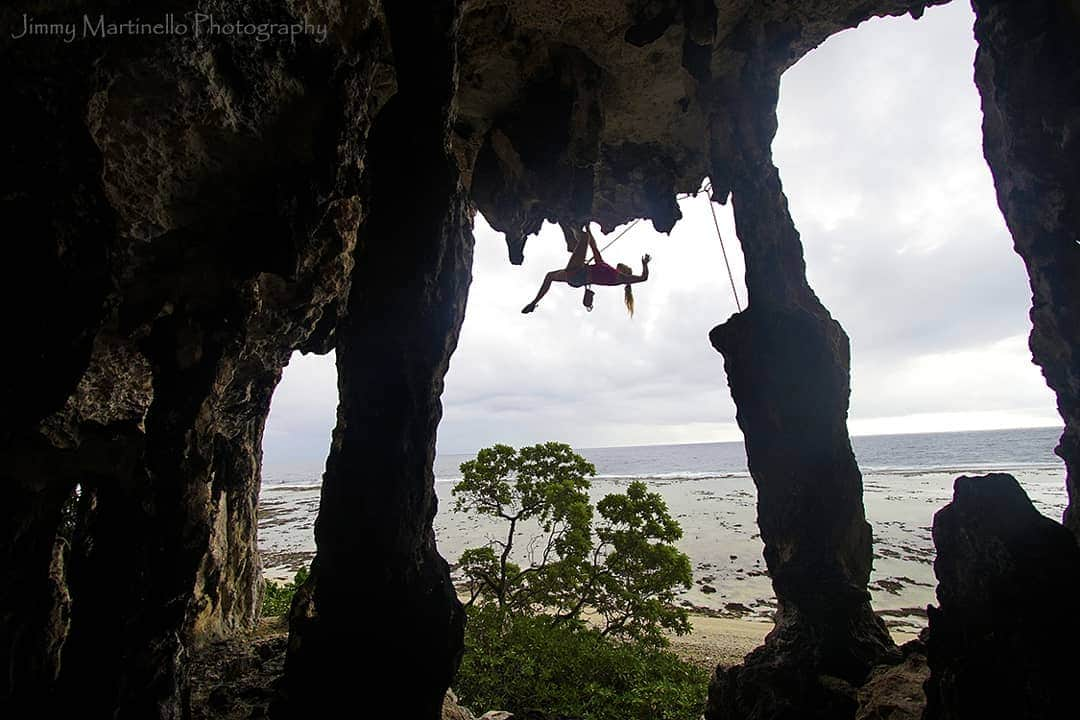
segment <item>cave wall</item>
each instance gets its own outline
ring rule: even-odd
[[[258,611],[262,578],[255,541],[261,438],[271,393],[293,349],[328,351],[348,284],[355,234],[362,212],[359,184],[368,119],[393,91],[393,72],[385,62],[378,5],[256,2],[246,9],[276,21],[302,16],[329,25],[327,43],[304,40],[278,47],[239,37],[123,38],[63,46],[43,40],[3,40],[4,74],[16,100],[5,114],[2,215],[6,228],[26,239],[26,260],[2,310],[30,349],[3,378],[4,423],[0,441],[0,482],[12,500],[0,512],[4,559],[0,611],[4,671],[0,677],[0,707],[15,710],[52,698],[57,710],[120,717],[183,717],[186,701],[185,653],[191,647],[252,626]],[[14,27],[25,10],[42,22],[106,10],[114,20],[165,14],[169,4],[73,3],[47,11],[30,2],[3,8],[3,26]],[[231,3],[209,2],[203,9],[227,15]]]
[[[68,61],[39,46],[14,46],[5,33],[0,41],[4,60],[3,85],[9,109],[0,118],[4,132],[0,213],[6,237],[22,239],[11,248],[4,267],[16,269],[0,286],[0,308],[9,337],[18,339],[25,352],[6,351],[0,381],[0,483],[5,497],[0,507],[0,639],[0,708],[6,708],[17,693],[29,697],[45,692],[59,672],[58,654],[66,633],[69,604],[54,592],[56,570],[62,570],[63,554],[53,563],[62,510],[82,467],[37,430],[42,419],[62,409],[87,366],[109,288],[107,246],[115,225],[99,182],[100,158],[84,126],[75,119],[84,115],[89,79],[67,66]],[[5,28],[15,10],[2,9]],[[90,62],[86,56],[73,58],[78,63]]]
[[[1075,4],[1044,0],[1022,3],[975,0],[977,49],[975,79],[982,97],[984,152],[994,178],[998,201],[1014,241],[1015,248],[1026,264],[1032,290],[1030,349],[1055,394],[1065,428],[1056,452],[1065,461],[1069,502],[1063,522],[1080,537],[1080,260],[1080,165],[1076,161],[1080,148],[1080,11]]]

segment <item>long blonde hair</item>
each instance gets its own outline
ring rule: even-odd
[[[629,283],[624,286],[624,299],[625,305],[631,317],[634,315],[634,298],[631,286]],[[617,270],[626,274],[632,274],[632,270],[629,266],[619,263],[616,267]]]

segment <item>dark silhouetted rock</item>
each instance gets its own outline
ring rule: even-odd
[[[6,100],[0,216],[7,237],[18,237],[28,256],[4,287],[4,325],[33,351],[15,354],[21,368],[3,373],[0,433],[0,663],[0,716],[77,715],[90,717],[181,718],[187,708],[189,651],[247,629],[256,621],[262,579],[255,534],[263,426],[281,370],[295,349],[327,352],[347,292],[356,232],[363,211],[359,181],[369,117],[393,90],[379,85],[382,53],[377,13],[343,4],[256,0],[245,5],[246,16],[285,20],[298,12],[329,23],[328,42],[262,43],[236,36],[98,38],[67,44],[45,38],[0,39]],[[39,22],[81,21],[82,13],[109,9],[80,0],[44,7],[12,2],[0,9],[0,26],[14,29],[26,10]],[[109,20],[161,18],[169,4],[149,2],[123,8],[112,2]],[[51,553],[59,530],[71,533],[58,594]],[[222,17],[236,14],[233,2],[209,0],[199,10]]]
[[[1030,348],[1056,398],[1065,427],[1056,451],[1066,463],[1069,502],[1063,522],[1080,538],[1080,201],[1080,162],[1080,63],[1080,16],[1075,7],[1055,0],[1029,0],[1020,4],[999,0],[973,0],[976,13],[975,35],[979,45],[976,55],[975,80],[982,96],[984,153],[993,174],[998,201],[1014,241],[1014,247],[1025,261],[1033,294]]]
[[[437,509],[433,469],[443,381],[464,318],[473,254],[472,216],[456,162],[448,150],[448,113],[455,85],[456,4],[448,0],[430,4],[421,15],[405,4],[387,7],[391,43],[397,60],[398,92],[380,113],[370,133],[365,182],[370,210],[358,232],[352,289],[335,336],[340,400],[315,529],[317,552],[308,583],[310,610],[295,602],[282,702],[274,710],[275,718],[332,717],[358,705],[374,715],[437,719],[463,651],[464,612],[450,580],[448,565],[437,552],[432,524]],[[386,692],[401,685],[409,677],[406,693]],[[367,691],[357,698],[357,679]]]
[[[1012,475],[992,474],[982,477],[957,477],[953,501],[934,516],[933,535],[937,553],[934,565],[939,584],[937,589],[938,607],[929,607],[927,720],[1003,717],[1034,720],[1069,717],[1075,713],[1074,683],[1078,664],[1069,657],[1080,644],[1080,616],[1074,611],[1080,602],[1080,548],[1070,530],[1038,513]]]
[[[790,216],[769,146],[776,128],[777,87],[773,77],[764,71],[760,77],[748,77],[730,127],[737,161],[729,168],[736,224],[746,260],[748,307],[709,333],[713,346],[722,353],[739,425],[744,435],[749,468],[758,492],[758,522],[765,547],[764,556],[777,598],[776,628],[767,636],[764,646],[748,655],[743,665],[717,672],[710,690],[707,719],[852,718],[856,708],[855,689],[878,663],[898,661],[900,655],[881,620],[872,613],[867,587],[872,563],[871,530],[864,516],[861,478],[847,432],[850,358],[847,336],[808,286],[799,235]]]

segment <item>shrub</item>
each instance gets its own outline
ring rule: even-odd
[[[309,569],[305,567],[300,569],[295,575],[293,581],[288,583],[278,583],[271,581],[265,582],[261,614],[265,617],[280,617],[288,615],[294,595],[300,586],[308,579]]]
[[[454,688],[463,703],[479,712],[497,708],[517,714],[533,710],[591,720],[699,720],[705,706],[708,678],[706,671],[685,662],[669,652],[636,641],[624,642],[605,637],[580,623],[553,624],[550,617],[511,614],[492,604],[470,607],[466,629],[466,651]]]

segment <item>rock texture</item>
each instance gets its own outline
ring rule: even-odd
[[[938,607],[929,607],[928,659],[931,673],[926,683],[926,720],[996,717],[1027,718],[1061,718],[1074,714],[1075,662],[1070,661],[1070,654],[1080,641],[1080,622],[1074,610],[1080,599],[1080,549],[1074,536],[1061,525],[1040,515],[1012,475],[994,474],[978,477],[958,477],[952,502],[934,516],[933,535],[937,551]]]
[[[745,75],[761,75],[776,84],[781,72],[830,35],[875,15],[910,13],[917,16],[932,2],[829,0],[760,3],[747,0],[718,3],[707,0],[603,0],[587,3],[558,0],[475,0],[466,5],[462,20],[462,58],[455,142],[478,206],[492,226],[506,233],[511,262],[522,263],[526,236],[538,230],[543,220],[598,221],[606,230],[636,217],[649,217],[657,229],[666,233],[681,216],[675,198],[676,192],[696,192],[708,173],[717,198],[727,198],[737,146],[730,136],[730,107],[738,101]]]
[[[376,9],[349,4],[253,2],[249,12],[280,20],[306,13],[330,23],[328,42],[269,45],[239,37],[123,38],[67,45],[46,39],[2,40],[5,86],[13,88],[4,147],[2,217],[6,230],[23,239],[27,257],[8,292],[40,302],[4,301],[5,321],[33,351],[16,357],[21,366],[3,374],[3,425],[0,431],[0,482],[8,499],[0,510],[2,537],[0,706],[18,716],[28,703],[43,714],[42,698],[53,697],[59,709],[96,717],[182,717],[187,707],[186,654],[191,647],[249,626],[257,613],[261,579],[254,534],[261,437],[271,393],[293,349],[326,350],[348,285],[356,229],[363,211],[358,181],[369,115],[389,96]],[[62,518],[68,519],[72,541],[64,566],[71,618],[60,612],[49,561]],[[73,2],[46,10],[31,2],[3,8],[2,26],[18,27],[24,10],[42,22],[67,20],[98,8]],[[163,14],[167,5],[143,3],[136,15]],[[207,2],[204,10],[227,15],[231,3]],[[113,19],[125,20],[125,9],[115,2]]]
[[[1056,398],[1065,427],[1057,452],[1066,463],[1069,500],[1063,521],[1080,537],[1080,304],[1080,162],[1080,74],[1080,15],[1074,5],[1048,0],[1014,3],[1005,1],[975,0],[977,50],[975,79],[982,97],[985,156],[993,173],[999,203],[1019,253],[1026,264],[1033,294],[1031,350]]]
[[[883,665],[875,669],[857,694],[858,706],[855,716],[856,720],[921,720],[926,706],[926,697],[923,686],[929,674],[925,644],[918,639],[907,643],[901,648],[904,658],[898,665]]]
[[[191,677],[190,720],[255,720],[268,717],[270,704],[276,695],[276,685],[283,671],[287,641],[284,627],[279,627],[264,620],[256,636],[244,635],[202,646],[190,655]]]
[[[448,690],[443,701],[441,713],[441,720],[476,720],[475,715],[466,707],[460,705],[457,697],[453,690]]]
[[[449,578],[449,567],[436,550],[432,525],[436,510],[433,468],[443,382],[463,319],[472,263],[472,219],[457,165],[448,148],[449,117],[456,75],[455,30],[457,15],[454,3],[445,1],[420,18],[406,6],[387,6],[391,46],[397,61],[398,91],[379,115],[370,134],[366,186],[371,210],[359,230],[352,290],[336,338],[340,402],[315,531],[317,548],[308,596],[294,607],[285,692],[277,717],[332,717],[357,703],[357,678],[369,689],[364,704],[370,712],[420,718],[436,718],[463,652],[464,613]],[[411,677],[409,693],[393,696],[382,689],[398,686],[406,673]]]

